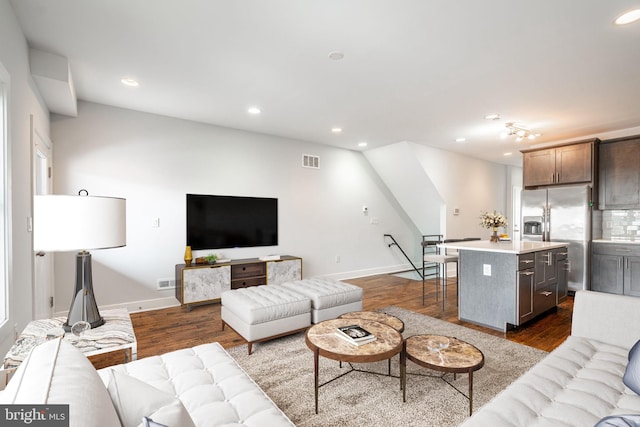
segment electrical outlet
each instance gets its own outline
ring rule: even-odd
[[[486,276],[491,276],[491,264],[483,264],[483,275]]]

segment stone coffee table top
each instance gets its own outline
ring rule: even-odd
[[[399,332],[403,332],[405,326],[402,320],[394,316],[384,313],[369,311],[358,311],[356,312],[351,312],[340,315],[339,318],[345,318],[363,320],[367,320],[374,321],[385,324],[393,328]]]
[[[340,318],[321,322],[310,327],[306,334],[306,344],[313,352],[317,348],[321,356],[331,359],[348,362],[365,363],[388,359],[402,350],[403,339],[401,334],[395,329],[385,324],[375,321],[360,319]],[[351,325],[357,325],[367,330],[376,337],[375,341],[359,346],[354,345],[336,335],[337,328]]]
[[[406,365],[406,358],[421,366],[441,372],[454,374],[454,380],[457,373],[468,373],[468,393],[465,397],[469,398],[469,416],[473,411],[473,372],[483,367],[484,363],[484,354],[473,345],[453,337],[434,335],[417,335],[405,339],[405,350],[401,357],[401,372],[403,387],[403,400],[406,401],[407,378]],[[441,379],[460,391],[442,376]]]
[[[433,368],[441,371],[452,372],[468,372],[470,369],[475,370],[480,369],[484,363],[484,357],[482,352],[472,345],[456,338],[436,335],[418,335],[407,338],[406,343],[406,354],[409,359],[423,366]]]

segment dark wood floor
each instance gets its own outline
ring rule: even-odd
[[[425,306],[422,305],[422,282],[390,275],[379,275],[345,281],[362,287],[364,292],[363,306],[365,310],[374,310],[393,305],[450,322],[475,329],[519,343],[547,351],[551,351],[564,341],[570,332],[573,298],[569,298],[559,306],[556,312],[552,312],[529,324],[512,331],[505,333],[459,321],[457,317],[455,282],[451,281],[448,291],[445,311],[435,300],[435,281],[427,280],[426,289]],[[131,315],[138,343],[138,359],[204,343],[217,341],[226,348],[244,344],[244,340],[228,328],[221,332],[220,304],[211,304],[193,308],[190,312],[179,307],[136,313]],[[97,356],[90,358],[97,368],[124,362],[124,353],[115,352],[107,355]],[[259,349],[259,343],[254,348]]]

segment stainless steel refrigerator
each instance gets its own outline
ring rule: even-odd
[[[588,254],[591,237],[591,219],[592,215],[591,198],[591,187],[587,185],[581,186],[572,186],[535,190],[523,190],[521,195],[522,235],[521,240],[536,241],[568,242],[568,288],[572,291],[589,289],[589,258]]]

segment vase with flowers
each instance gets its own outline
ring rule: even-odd
[[[494,210],[493,212],[481,211],[481,215],[480,217],[481,221],[480,225],[485,228],[493,230],[493,232],[490,238],[490,242],[498,242],[499,238],[497,232],[499,227],[506,227],[508,223],[507,222],[507,218],[503,215]]]

